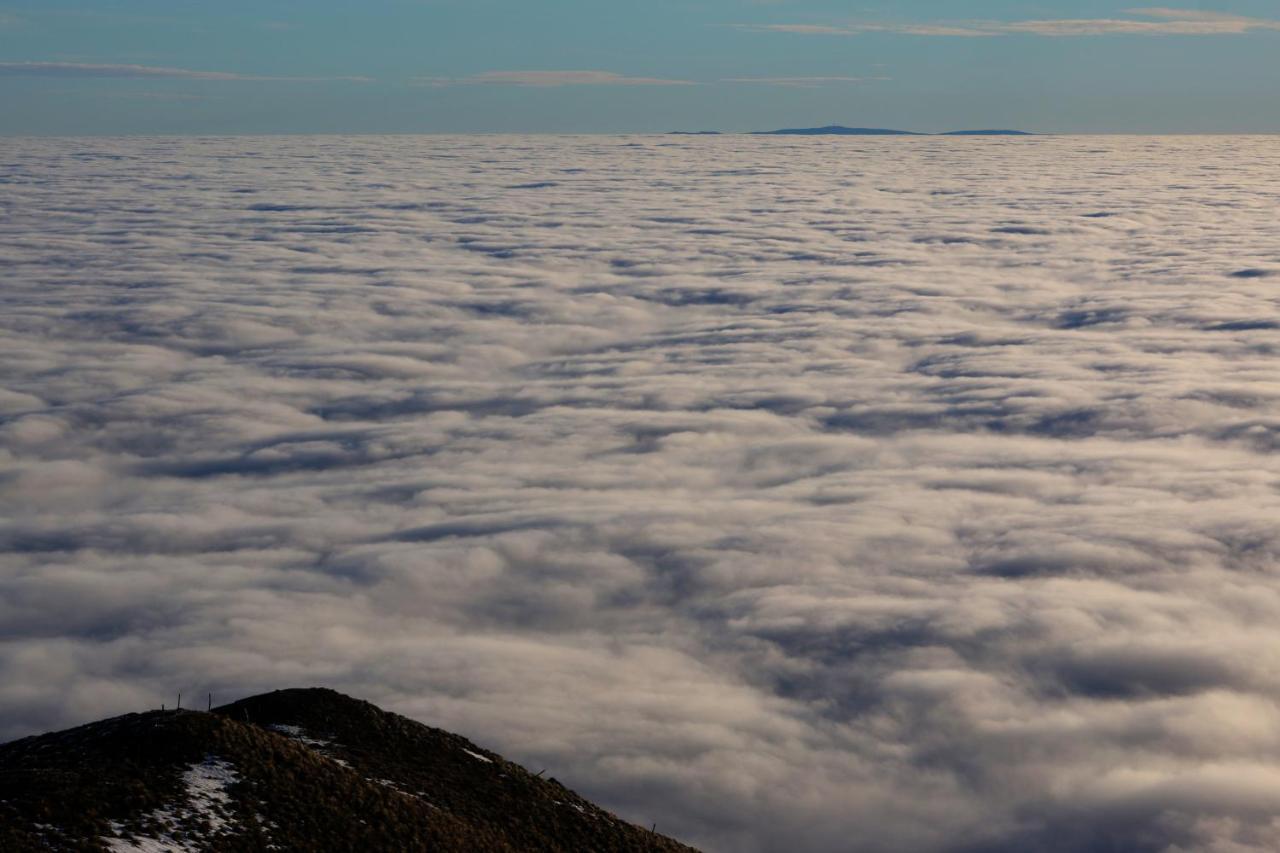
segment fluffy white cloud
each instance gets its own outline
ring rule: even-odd
[[[554,774],[625,813],[718,851],[1273,850],[1277,847],[1280,560],[1280,382],[1275,377],[1277,253],[1274,242],[1275,147],[1263,140],[1114,138],[942,139],[333,137],[304,139],[5,140],[0,260],[7,270],[0,347],[0,729],[7,737],[159,704],[181,690],[224,699],[286,685],[330,684],[464,734]]]

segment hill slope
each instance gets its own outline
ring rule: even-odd
[[[276,691],[219,708],[212,713],[160,711],[129,715],[0,745],[0,851],[247,851],[268,850],[381,851],[691,851],[689,847],[616,818],[551,779],[543,779],[461,738],[325,689]]]

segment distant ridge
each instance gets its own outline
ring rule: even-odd
[[[970,130],[954,131],[938,135],[951,136],[1032,136],[1037,134],[1016,130],[997,129],[993,130]]]
[[[862,136],[907,136],[922,135],[913,132],[893,129],[871,128],[855,128],[836,125],[831,125],[817,128],[792,128],[769,131],[756,131],[752,135],[839,135]]]
[[[1005,129],[962,130],[936,134],[932,134],[894,129],[878,128],[846,127],[839,124],[812,128],[788,128],[765,131],[753,131],[748,135],[836,136],[1033,136],[1037,134],[1024,131]],[[672,131],[670,135],[720,135],[720,131]]]

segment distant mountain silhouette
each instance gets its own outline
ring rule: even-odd
[[[769,131],[757,131],[752,135],[827,135],[870,136],[910,136],[921,135],[914,132],[890,129],[872,128],[854,128],[837,125],[830,125],[825,127],[813,128],[792,128]]]
[[[1036,135],[1024,131],[1001,129],[993,130],[971,130],[953,131],[939,135],[950,136],[1027,136]]]
[[[206,713],[184,710],[129,714],[68,730],[0,744],[0,851],[186,851],[190,853],[238,853],[250,851],[436,851],[443,853],[542,851],[549,853],[696,853],[693,848],[615,817],[540,772],[536,774],[466,740],[327,689],[296,689],[260,695]]]
[[[1024,131],[1003,129],[981,130],[965,130],[936,134],[930,134],[894,129],[849,127],[838,125],[829,125],[824,127],[806,128],[788,128],[766,131],[754,131],[749,135],[842,136],[1029,136],[1036,135]],[[695,132],[671,131],[671,135],[720,135],[719,131],[699,131]]]

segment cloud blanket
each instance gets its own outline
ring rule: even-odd
[[[1264,138],[803,139],[759,138],[325,138],[4,140],[0,145],[0,734],[9,737],[152,706],[183,690],[224,699],[286,685],[328,684],[466,735],[550,772],[627,815],[717,851],[1273,850],[1280,846],[1280,468],[1279,147]]]

